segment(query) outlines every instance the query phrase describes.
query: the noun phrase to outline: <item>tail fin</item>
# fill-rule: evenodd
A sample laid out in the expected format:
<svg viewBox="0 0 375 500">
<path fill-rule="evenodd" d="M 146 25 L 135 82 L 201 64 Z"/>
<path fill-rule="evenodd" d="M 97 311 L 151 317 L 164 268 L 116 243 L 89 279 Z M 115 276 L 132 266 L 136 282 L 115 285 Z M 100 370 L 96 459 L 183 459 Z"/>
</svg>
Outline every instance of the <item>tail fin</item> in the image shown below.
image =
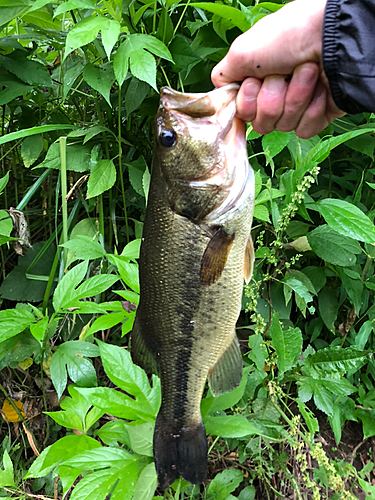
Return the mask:
<svg viewBox="0 0 375 500">
<path fill-rule="evenodd" d="M 166 421 L 160 412 L 156 421 L 154 437 L 154 454 L 156 469 L 158 476 L 160 489 L 164 490 L 170 486 L 180 475 L 186 480 L 194 484 L 200 484 L 205 480 L 207 469 L 207 440 L 204 426 L 202 422 L 195 427 L 182 428 L 174 432 Z"/>
</svg>

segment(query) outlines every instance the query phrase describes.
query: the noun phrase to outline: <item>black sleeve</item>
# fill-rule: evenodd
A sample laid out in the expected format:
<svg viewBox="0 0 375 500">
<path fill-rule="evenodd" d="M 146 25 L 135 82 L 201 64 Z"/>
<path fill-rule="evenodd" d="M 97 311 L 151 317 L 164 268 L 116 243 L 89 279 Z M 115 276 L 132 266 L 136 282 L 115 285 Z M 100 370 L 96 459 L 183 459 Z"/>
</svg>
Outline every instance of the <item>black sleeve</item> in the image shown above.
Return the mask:
<svg viewBox="0 0 375 500">
<path fill-rule="evenodd" d="M 323 29 L 323 62 L 324 70 L 328 78 L 332 95 L 337 106 L 343 111 L 353 114 L 366 111 L 375 112 L 375 0 L 327 0 Z"/>
</svg>

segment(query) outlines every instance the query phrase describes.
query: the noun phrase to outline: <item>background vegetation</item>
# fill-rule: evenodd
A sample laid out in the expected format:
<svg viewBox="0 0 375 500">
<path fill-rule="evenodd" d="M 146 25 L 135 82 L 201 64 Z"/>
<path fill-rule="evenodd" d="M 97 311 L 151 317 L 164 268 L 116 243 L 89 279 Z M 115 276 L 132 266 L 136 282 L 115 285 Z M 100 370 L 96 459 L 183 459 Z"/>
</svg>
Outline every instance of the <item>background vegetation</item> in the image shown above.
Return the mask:
<svg viewBox="0 0 375 500">
<path fill-rule="evenodd" d="M 0 213 L 1 297 L 0 326 L 0 498 L 69 498 L 73 500 L 136 500 L 169 499 L 246 500 L 272 498 L 324 499 L 375 498 L 373 440 L 375 435 L 374 336 L 375 303 L 374 246 L 374 115 L 366 114 L 340 119 L 312 140 L 300 140 L 292 133 L 274 132 L 262 138 L 248 127 L 249 155 L 256 173 L 256 201 L 253 230 L 256 253 L 254 278 L 245 289 L 238 333 L 243 349 L 244 377 L 237 390 L 215 399 L 207 391 L 201 405 L 210 445 L 209 478 L 200 488 L 179 480 L 163 494 L 158 491 L 152 455 L 153 424 L 160 400 L 159 381 L 132 364 L 127 348 L 139 295 L 137 260 L 149 182 L 152 154 L 151 124 L 158 105 L 158 87 L 168 85 L 184 91 L 199 92 L 211 89 L 210 70 L 225 54 L 232 40 L 262 17 L 282 7 L 279 3 L 243 1 L 184 3 L 174 0 L 0 0 L 1 209 Z"/>
</svg>

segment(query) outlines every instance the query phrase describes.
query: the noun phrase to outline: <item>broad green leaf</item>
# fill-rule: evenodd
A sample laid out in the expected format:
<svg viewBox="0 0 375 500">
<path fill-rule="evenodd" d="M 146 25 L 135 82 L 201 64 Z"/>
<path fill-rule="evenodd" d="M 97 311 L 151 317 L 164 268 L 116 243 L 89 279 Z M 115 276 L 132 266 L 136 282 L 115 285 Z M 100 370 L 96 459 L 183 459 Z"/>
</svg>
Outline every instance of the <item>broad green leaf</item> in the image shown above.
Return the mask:
<svg viewBox="0 0 375 500">
<path fill-rule="evenodd" d="M 253 215 L 256 219 L 268 222 L 270 222 L 269 212 L 266 206 L 262 205 L 256 205 L 254 208 L 254 210 Z"/>
<path fill-rule="evenodd" d="M 101 357 L 104 369 L 109 378 L 119 387 L 127 393 L 135 397 L 137 402 L 142 409 L 150 415 L 156 415 L 160 405 L 160 401 L 159 384 L 156 383 L 157 378 L 153 378 L 154 387 L 151 387 L 146 373 L 138 366 L 133 363 L 131 359 L 130 354 L 127 350 L 98 341 L 100 350 Z"/>
<path fill-rule="evenodd" d="M 207 416 L 203 419 L 207 434 L 215 436 L 220 436 L 223 438 L 240 438 L 245 436 L 258 435 L 260 434 L 259 430 L 249 421 L 246 418 L 239 415 L 232 415 L 228 416 L 216 416 L 218 417 Z"/>
<path fill-rule="evenodd" d="M 338 346 L 333 347 L 328 347 L 308 356 L 305 360 L 305 366 L 312 375 L 316 377 L 323 377 L 327 374 L 334 372 L 338 373 L 342 376 L 349 371 L 353 372 L 358 370 L 367 362 L 367 351 L 363 351 L 356 347 L 342 348 Z"/>
<path fill-rule="evenodd" d="M 46 316 L 36 322 L 30 325 L 30 331 L 34 338 L 40 342 L 42 342 L 47 329 L 49 320 L 48 316 Z"/>
<path fill-rule="evenodd" d="M 70 235 L 70 240 L 74 240 L 78 236 L 87 236 L 93 241 L 95 240 L 97 243 L 99 236 L 98 229 L 96 225 L 94 220 L 89 218 L 85 218 L 78 222 L 73 228 Z M 76 254 L 68 250 L 67 255 L 67 259 L 66 266 L 69 267 L 76 259 Z"/>
<path fill-rule="evenodd" d="M 276 130 L 268 134 L 264 135 L 262 139 L 262 146 L 264 151 L 268 150 L 269 155 L 273 158 L 285 148 L 290 140 L 291 132 L 286 133 Z"/>
<path fill-rule="evenodd" d="M 346 269 L 337 266 L 337 271 L 339 275 L 342 282 L 343 286 L 351 301 L 355 308 L 356 315 L 359 315 L 360 310 L 362 306 L 362 300 L 361 300 L 363 289 L 363 285 L 360 279 L 352 279 L 347 276 Z"/>
<path fill-rule="evenodd" d="M 38 135 L 31 137 L 27 137 L 22 141 L 21 148 L 21 154 L 24 164 L 26 168 L 30 167 L 38 158 L 43 149 L 43 140 L 42 136 L 38 134 Z"/>
<path fill-rule="evenodd" d="M 226 500 L 229 494 L 231 493 L 239 486 L 243 479 L 243 474 L 240 470 L 236 469 L 227 469 L 216 475 L 209 485 L 207 492 L 207 500 Z"/>
<path fill-rule="evenodd" d="M 13 464 L 7 450 L 5 448 L 2 459 L 3 463 L 3 469 L 0 469 L 0 487 L 15 487 L 14 478 L 14 473 Z"/>
<path fill-rule="evenodd" d="M 31 91 L 33 87 L 23 83 L 16 81 L 15 80 L 12 84 L 8 84 L 4 89 L 0 91 L 0 106 L 7 104 L 12 101 L 17 97 L 27 92 Z M 7 134 L 2 137 L 0 137 L 0 141 L 3 139 L 6 143 L 5 139 L 11 134 Z"/>
<path fill-rule="evenodd" d="M 57 350 L 53 355 L 51 359 L 50 370 L 50 374 L 52 382 L 56 390 L 58 398 L 60 398 L 64 391 L 66 387 L 67 383 L 66 359 L 62 351 L 60 352 Z"/>
<path fill-rule="evenodd" d="M 0 179 L 0 194 L 3 192 L 8 183 L 9 179 L 9 171 L 1 178 Z M 1 211 L 2 217 L 1 215 L 1 219 L 3 218 L 3 214 L 7 213 L 5 211 Z"/>
<path fill-rule="evenodd" d="M 289 370 L 294 367 L 296 362 L 302 351 L 302 334 L 300 328 L 290 328 L 286 331 L 283 330 L 279 321 L 279 313 L 274 313 L 272 320 L 270 329 L 272 344 L 276 351 L 277 355 L 277 366 L 282 373 Z"/>
<path fill-rule="evenodd" d="M 81 75 L 84 69 L 85 65 L 82 60 L 79 60 L 75 65 L 71 67 L 64 73 L 63 80 L 63 99 L 65 100 L 69 92 L 73 86 L 78 77 Z M 60 4 L 63 5 L 65 4 Z"/>
<path fill-rule="evenodd" d="M 8 309 L 0 311 L 0 343 L 22 332 L 32 324 L 36 321 L 35 316 L 30 312 L 26 310 L 14 309 Z"/>
<path fill-rule="evenodd" d="M 91 149 L 90 145 L 67 144 L 66 151 L 66 167 L 68 171 L 83 172 L 89 170 L 90 153 Z M 38 168 L 50 168 L 59 169 L 61 168 L 60 147 L 60 141 L 58 140 L 51 145 L 43 162 L 37 165 L 34 169 Z"/>
<path fill-rule="evenodd" d="M 115 419 L 117 420 L 110 421 L 103 425 L 95 434 L 107 445 L 116 447 L 117 443 L 125 444 L 130 448 L 130 441 L 128 431 L 128 427 L 125 421 L 120 419 Z"/>
<path fill-rule="evenodd" d="M 115 55 L 113 63 L 114 72 L 119 85 L 122 85 L 127 75 L 129 67 L 132 74 L 140 80 L 146 82 L 157 90 L 156 85 L 156 63 L 154 58 L 149 52 L 157 56 L 173 62 L 171 55 L 165 44 L 151 35 L 139 34 L 132 34 L 127 36 L 125 40 L 118 49 Z"/>
<path fill-rule="evenodd" d="M 31 478 L 42 477 L 54 470 L 58 471 L 61 462 L 66 461 L 75 456 L 88 450 L 101 447 L 100 443 L 89 436 L 83 435 L 72 435 L 61 438 L 52 445 L 43 450 L 43 451 L 32 464 L 25 477 L 26 478 Z"/>
<path fill-rule="evenodd" d="M 255 364 L 259 371 L 264 369 L 265 362 L 268 355 L 267 353 L 267 349 L 260 334 L 256 334 L 249 337 L 248 343 L 250 350 L 248 356 Z"/>
<path fill-rule="evenodd" d="M 54 124 L 50 125 L 46 125 L 34 127 L 29 128 L 7 134 L 0 138 L 0 145 L 22 138 L 44 133 L 54 131 L 70 130 L 78 128 L 74 125 L 66 124 Z"/>
<path fill-rule="evenodd" d="M 124 282 L 127 285 L 134 291 L 139 293 L 140 288 L 139 287 L 139 278 L 138 265 L 130 262 L 125 258 L 121 256 L 109 255 L 110 260 L 115 264 L 117 268 L 121 278 Z"/>
<path fill-rule="evenodd" d="M 129 179 L 131 184 L 133 188 L 138 194 L 142 196 L 146 196 L 143 185 L 143 178 L 144 174 L 147 169 L 147 165 L 145 160 L 142 155 L 141 157 L 129 164 L 127 164 L 129 175 Z"/>
<path fill-rule="evenodd" d="M 155 468 L 154 461 L 144 467 L 141 472 L 138 479 L 134 492 L 133 497 L 134 500 L 152 500 L 158 483 L 158 480 Z"/>
<path fill-rule="evenodd" d="M 95 9 L 95 4 L 96 3 L 91 0 L 69 0 L 64 2 L 57 7 L 54 12 L 54 17 L 55 17 L 62 13 L 67 12 L 74 9 Z"/>
<path fill-rule="evenodd" d="M 118 281 L 119 277 L 115 275 L 97 275 L 91 277 L 83 282 L 79 287 L 74 290 L 74 300 L 78 300 L 95 296 L 100 294 L 112 286 Z M 68 308 L 68 305 L 64 306 Z"/>
<path fill-rule="evenodd" d="M 334 324 L 337 318 L 339 308 L 339 304 L 336 297 L 335 293 L 326 287 L 324 287 L 320 292 L 318 296 L 319 312 L 322 319 L 327 327 L 331 331 L 335 330 Z"/>
<path fill-rule="evenodd" d="M 238 497 L 238 500 L 254 500 L 256 491 L 254 486 L 252 485 L 248 486 L 246 486 L 240 493 Z"/>
<path fill-rule="evenodd" d="M 136 422 L 138 424 L 155 419 L 157 411 L 149 412 L 149 407 L 145 409 L 144 401 L 139 402 L 126 395 L 115 390 L 105 387 L 99 387 L 95 388 L 77 388 L 77 391 L 81 393 L 90 403 L 99 408 L 104 412 L 114 416 Z"/>
<path fill-rule="evenodd" d="M 375 231 L 374 226 L 370 219 L 356 206 L 346 201 L 337 199 L 325 199 L 315 203 L 317 207 L 329 226 L 334 230 L 343 235 L 348 236 L 355 240 L 363 241 L 368 243 L 375 244 Z"/>
<path fill-rule="evenodd" d="M 330 263 L 342 266 L 350 266 L 355 264 L 356 260 L 355 254 L 359 254 L 362 250 L 358 242 L 355 240 L 337 232 L 327 225 L 321 225 L 308 234 L 307 237 L 309 243 L 313 251 L 322 259 Z"/>
<path fill-rule="evenodd" d="M 105 468 L 112 467 L 118 469 L 122 469 L 126 463 L 137 462 L 137 457 L 124 449 L 108 447 L 95 447 L 97 448 L 87 450 L 63 462 L 64 465 L 83 470 L 103 469 Z"/>
<path fill-rule="evenodd" d="M 204 398 L 201 403 L 201 412 L 203 417 L 213 414 L 214 412 L 221 411 L 226 409 L 231 408 L 241 399 L 244 393 L 246 386 L 248 378 L 249 368 L 245 368 L 243 374 L 241 381 L 238 387 L 232 391 L 228 393 L 215 397 L 212 396 Z"/>
<path fill-rule="evenodd" d="M 114 76 L 112 66 L 108 63 L 100 67 L 94 65 L 88 62 L 85 67 L 83 73 L 83 77 L 86 82 L 95 90 L 101 94 L 106 100 L 111 107 L 112 105 L 110 99 L 110 91 L 112 86 L 114 82 Z"/>
<path fill-rule="evenodd" d="M 361 327 L 357 334 L 356 332 L 354 339 L 356 347 L 362 350 L 365 346 L 372 331 L 373 331 L 374 325 L 373 321 L 366 321 Z"/>
<path fill-rule="evenodd" d="M 234 26 L 237 26 L 241 31 L 245 32 L 251 27 L 251 23 L 248 15 L 247 15 L 240 10 L 227 5 L 215 3 L 202 2 L 200 3 L 191 3 L 190 6 L 195 7 L 206 10 L 211 13 L 216 14 L 232 22 Z"/>
<path fill-rule="evenodd" d="M 29 10 L 32 4 L 29 0 L 2 0 L 0 4 L 0 27 L 4 26 L 17 17 L 21 16 Z"/>
<path fill-rule="evenodd" d="M 150 88 L 149 84 L 134 77 L 133 76 L 126 91 L 125 98 L 125 107 L 128 116 L 135 110 L 139 107 L 146 97 Z"/>
<path fill-rule="evenodd" d="M 55 311 L 57 311 L 64 307 L 67 304 L 72 301 L 74 297 L 73 290 L 79 285 L 86 275 L 87 270 L 88 266 L 88 260 L 78 264 L 67 273 L 61 280 L 56 288 L 53 298 L 53 304 Z"/>
<path fill-rule="evenodd" d="M 131 449 L 137 454 L 144 455 L 149 457 L 153 457 L 153 446 L 154 422 L 147 422 L 142 424 L 133 426 L 128 426 L 127 430 L 129 435 Z"/>
<path fill-rule="evenodd" d="M 121 256 L 130 259 L 134 260 L 139 258 L 140 248 L 142 239 L 138 238 L 138 239 L 132 241 L 127 244 L 124 248 L 121 253 Z"/>
<path fill-rule="evenodd" d="M 87 198 L 91 198 L 99 195 L 110 189 L 116 181 L 116 169 L 114 165 L 112 160 L 99 160 L 94 166 L 90 174 L 88 182 L 87 194 Z"/>
<path fill-rule="evenodd" d="M 117 40 L 120 30 L 120 24 L 116 21 L 102 16 L 98 17 L 90 16 L 78 22 L 67 35 L 64 59 L 73 51 L 95 40 L 100 30 L 101 31 L 103 44 L 105 48 L 108 58 L 114 45 Z"/>
<path fill-rule="evenodd" d="M 356 416 L 362 421 L 363 427 L 363 437 L 364 439 L 368 439 L 370 437 L 375 436 L 375 410 L 373 409 L 370 411 L 361 409 L 357 409 L 356 412 Z"/>
<path fill-rule="evenodd" d="M 105 252 L 102 247 L 97 241 L 92 238 L 88 236 L 78 234 L 74 237 L 65 243 L 58 245 L 67 249 L 72 253 L 71 257 L 72 261 L 77 260 L 92 260 L 96 259 L 103 258 L 105 254 Z"/>
<path fill-rule="evenodd" d="M 1 66 L 8 71 L 16 75 L 21 80 L 27 84 L 32 85 L 51 87 L 52 85 L 50 74 L 45 66 L 37 61 L 28 59 L 24 51 L 16 50 L 10 54 L 2 56 L 1 61 Z"/>
<path fill-rule="evenodd" d="M 129 314 L 124 309 L 123 311 L 117 312 L 112 313 L 101 316 L 94 321 L 85 335 L 85 337 L 92 335 L 98 331 L 107 330 L 120 323 L 124 321 L 128 318 Z"/>
</svg>

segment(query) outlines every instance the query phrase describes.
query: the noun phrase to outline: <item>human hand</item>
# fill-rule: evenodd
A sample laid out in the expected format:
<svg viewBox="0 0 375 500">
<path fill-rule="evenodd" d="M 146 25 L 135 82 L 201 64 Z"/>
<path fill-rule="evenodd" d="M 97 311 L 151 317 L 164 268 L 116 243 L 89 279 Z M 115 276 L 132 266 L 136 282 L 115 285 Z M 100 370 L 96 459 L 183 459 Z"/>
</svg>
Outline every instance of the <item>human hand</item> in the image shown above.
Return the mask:
<svg viewBox="0 0 375 500">
<path fill-rule="evenodd" d="M 334 119 L 345 114 L 334 103 L 322 65 L 322 25 L 326 0 L 295 0 L 278 11 L 260 20 L 247 32 L 239 36 L 233 43 L 227 55 L 212 71 L 212 81 L 217 88 L 232 82 L 242 82 L 237 98 L 237 115 L 245 121 L 251 121 L 255 131 L 262 134 L 268 133 L 275 129 L 286 132 L 293 130 L 302 138 L 308 138 L 320 132 Z"/>
</svg>

